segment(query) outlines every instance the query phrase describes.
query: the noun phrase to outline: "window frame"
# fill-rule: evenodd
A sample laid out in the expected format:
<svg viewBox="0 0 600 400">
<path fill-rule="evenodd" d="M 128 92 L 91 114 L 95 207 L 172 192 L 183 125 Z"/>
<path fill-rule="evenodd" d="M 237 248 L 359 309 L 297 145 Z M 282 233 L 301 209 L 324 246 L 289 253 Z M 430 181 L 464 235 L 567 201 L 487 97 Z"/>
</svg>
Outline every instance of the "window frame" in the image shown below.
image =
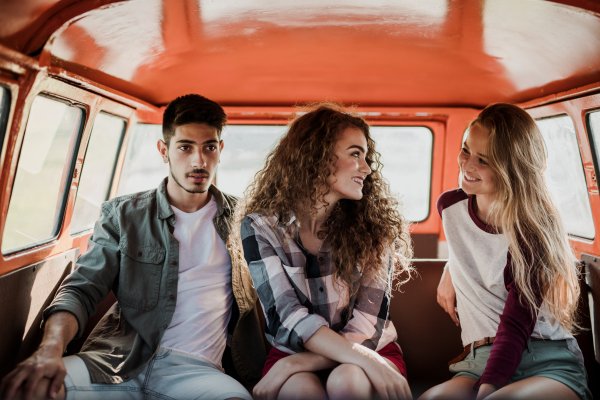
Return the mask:
<svg viewBox="0 0 600 400">
<path fill-rule="evenodd" d="M 82 115 L 73 144 L 66 151 L 71 150 L 70 161 L 63 166 L 61 180 L 62 188 L 59 188 L 59 199 L 60 205 L 55 214 L 55 221 L 51 236 L 48 238 L 27 244 L 27 245 L 11 249 L 2 255 L 6 257 L 55 241 L 60 234 L 64 220 L 69 196 L 69 187 L 74 176 L 75 172 L 75 165 L 77 161 L 77 149 L 80 147 L 86 123 L 88 111 L 84 105 L 79 103 L 68 100 L 50 93 L 40 92 L 33 99 L 30 105 L 24 126 L 23 135 L 19 147 L 14 176 L 12 182 L 8 205 L 11 204 L 16 175 L 16 169 L 18 167 L 25 138 L 25 134 L 31 113 L 31 105 L 38 97 L 42 97 L 65 104 L 70 107 L 78 108 L 82 111 Z M 4 236 L 4 229 L 2 229 L 2 240 Z"/>
<path fill-rule="evenodd" d="M 594 169 L 594 174 L 592 178 L 595 178 L 597 183 L 598 176 L 600 169 L 600 146 L 596 147 L 595 135 L 597 135 L 598 141 L 600 144 L 600 129 L 595 133 L 594 133 L 590 123 L 590 115 L 596 113 L 600 116 L 600 108 L 596 109 L 589 110 L 585 112 L 585 126 L 587 133 L 589 146 L 590 146 Z"/>
<path fill-rule="evenodd" d="M 146 113 L 155 113 L 160 109 L 145 103 L 131 103 L 128 98 L 122 99 L 116 94 L 116 100 L 85 89 L 85 85 L 80 87 L 66 79 L 40 73 L 37 79 L 30 77 L 30 82 L 35 82 L 28 86 L 15 97 L 15 90 L 19 88 L 17 84 L 12 92 L 14 120 L 9 121 L 10 130 L 7 134 L 3 151 L 2 170 L 0 177 L 0 189 L 7 195 L 0 198 L 0 241 L 3 234 L 7 212 L 26 125 L 33 100 L 39 94 L 44 93 L 71 103 L 76 103 L 85 108 L 84 126 L 78 146 L 72 150 L 76 161 L 68 176 L 68 191 L 65 209 L 63 211 L 58 236 L 51 241 L 17 252 L 4 255 L 0 253 L 0 275 L 14 271 L 24 266 L 36 263 L 74 248 L 79 248 L 81 254 L 87 250 L 87 239 L 92 233 L 88 230 L 75 235 L 70 235 L 69 229 L 83 161 L 95 117 L 98 112 L 102 111 L 127 120 L 127 126 L 123 137 L 116 167 L 113 176 L 110 197 L 115 197 L 117 179 L 124 157 L 124 152 L 131 126 L 137 119 L 136 108 Z M 102 93 L 113 96 L 112 92 Z"/>
<path fill-rule="evenodd" d="M 539 121 L 547 120 L 555 118 L 568 117 L 571 121 L 575 130 L 575 139 L 576 139 L 579 151 L 579 161 L 580 159 L 583 174 L 586 185 L 586 192 L 591 211 L 592 204 L 588 192 L 588 185 L 585 168 L 584 162 L 584 158 L 581 149 L 581 144 L 579 138 L 575 121 L 571 115 L 565 112 L 553 115 L 533 119 L 537 123 Z M 592 225 L 594 229 L 594 237 L 589 237 L 583 236 L 567 232 L 570 238 L 577 238 L 592 241 L 595 239 L 598 234 L 595 223 L 593 212 L 592 213 Z M 547 150 L 547 145 L 545 142 L 545 146 Z"/>
<path fill-rule="evenodd" d="M 93 121 L 91 123 L 91 130 L 85 147 L 85 151 L 81 168 L 81 175 L 85 166 L 85 158 L 87 154 L 89 142 L 90 141 L 96 119 L 101 114 L 103 114 L 118 118 L 124 122 L 124 126 L 121 132 L 119 141 L 117 145 L 117 150 L 114 164 L 113 164 L 107 191 L 104 197 L 104 201 L 108 200 L 114 191 L 113 188 L 116 179 L 118 181 L 116 174 L 119 164 L 126 134 L 129 128 L 129 120 L 125 117 L 113 114 L 103 110 L 99 110 L 96 114 Z M 94 227 L 84 229 L 74 232 L 71 231 L 69 223 L 69 233 L 71 237 L 79 236 L 86 233 L 91 233 Z M 73 211 L 74 209 L 79 188 L 79 184 L 78 184 L 73 204 Z"/>
</svg>

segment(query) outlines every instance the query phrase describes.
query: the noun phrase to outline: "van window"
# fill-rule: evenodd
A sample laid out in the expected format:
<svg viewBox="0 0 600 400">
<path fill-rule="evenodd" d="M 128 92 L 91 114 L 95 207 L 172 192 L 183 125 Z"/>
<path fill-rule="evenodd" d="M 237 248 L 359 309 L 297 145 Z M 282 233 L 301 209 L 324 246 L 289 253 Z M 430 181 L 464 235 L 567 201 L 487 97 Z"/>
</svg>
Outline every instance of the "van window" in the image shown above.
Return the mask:
<svg viewBox="0 0 600 400">
<path fill-rule="evenodd" d="M 595 162 L 596 179 L 598 179 L 600 172 L 600 111 L 595 111 L 587 114 L 589 141 L 592 148 L 593 157 Z"/>
<path fill-rule="evenodd" d="M 594 239 L 595 231 L 582 161 L 574 125 L 570 117 L 566 115 L 560 116 L 542 119 L 536 121 L 544 137 L 548 154 L 548 165 L 546 173 L 549 188 L 562 215 L 564 223 L 569 234 L 585 238 Z"/>
<path fill-rule="evenodd" d="M 126 123 L 123 119 L 104 113 L 100 113 L 96 117 L 86 151 L 71 223 L 70 234 L 75 234 L 92 228 L 100 213 L 101 204 L 108 199 L 115 168 Z"/>
<path fill-rule="evenodd" d="M 84 112 L 81 108 L 43 96 L 37 96 L 32 104 L 20 153 L 3 235 L 1 249 L 4 255 L 51 240 L 57 236 L 61 223 L 75 158 L 74 153 L 79 141 L 84 119 Z"/>
<path fill-rule="evenodd" d="M 8 117 L 10 109 L 10 93 L 7 88 L 0 85 L 0 154 L 2 149 L 4 141 L 7 125 Z"/>
<path fill-rule="evenodd" d="M 118 197 L 119 196 L 152 189 L 157 188 L 161 182 L 168 174 L 168 164 L 165 164 L 157 148 L 157 142 L 163 138 L 162 133 L 162 126 L 157 124 L 137 124 L 133 128 L 129 139 L 123 167 L 117 193 Z"/>
<path fill-rule="evenodd" d="M 430 210 L 430 199 L 433 144 L 433 133 L 429 128 L 423 127 L 395 126 L 372 126 L 370 129 L 372 138 L 376 143 L 376 149 L 381 155 L 381 161 L 384 166 L 382 174 L 389 181 L 391 190 L 394 194 L 398 194 L 402 204 L 401 211 L 408 220 L 415 222 L 423 221 L 428 218 Z"/>
<path fill-rule="evenodd" d="M 286 131 L 287 126 L 264 125 L 228 125 L 223 130 L 221 137 L 224 142 L 224 147 L 216 178 L 216 183 L 219 189 L 226 193 L 241 197 L 245 189 L 253 180 L 256 173 L 263 167 L 267 155 L 278 143 L 280 139 Z"/>
</svg>

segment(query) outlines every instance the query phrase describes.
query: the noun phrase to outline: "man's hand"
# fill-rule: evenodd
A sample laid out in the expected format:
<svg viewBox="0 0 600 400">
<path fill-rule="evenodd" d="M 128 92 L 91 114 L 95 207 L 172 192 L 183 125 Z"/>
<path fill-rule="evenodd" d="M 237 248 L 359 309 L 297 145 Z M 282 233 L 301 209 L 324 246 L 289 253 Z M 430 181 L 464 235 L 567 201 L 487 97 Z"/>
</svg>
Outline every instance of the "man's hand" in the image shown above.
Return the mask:
<svg viewBox="0 0 600 400">
<path fill-rule="evenodd" d="M 497 389 L 494 385 L 485 383 L 480 386 L 476 399 L 477 400 L 482 400 L 496 391 Z"/>
<path fill-rule="evenodd" d="M 450 316 L 457 326 L 459 326 L 459 321 L 458 316 L 455 305 L 456 294 L 451 278 L 448 268 L 445 268 L 442 275 L 440 282 L 437 289 L 437 300 L 439 304 Z"/>
<path fill-rule="evenodd" d="M 49 344 L 41 347 L 30 357 L 21 363 L 9 374 L 3 379 L 0 385 L 0 398 L 8 400 L 14 398 L 18 391 L 23 394 L 24 399 L 28 400 L 32 398 L 35 390 L 42 379 L 46 378 L 51 381 L 49 386 L 47 395 L 51 398 L 54 399 L 61 388 L 66 374 L 66 370 L 62 358 L 63 350 L 60 344 L 56 345 L 50 345 Z"/>
<path fill-rule="evenodd" d="M 67 344 L 72 340 L 78 329 L 78 322 L 74 315 L 68 312 L 58 312 L 50 316 L 46 322 L 43 339 L 37 351 L 27 359 L 19 364 L 16 369 L 6 376 L 0 383 L 0 399 L 10 400 L 18 393 L 27 400 L 31 399 L 42 380 L 50 379 L 47 396 L 54 399 L 62 387 L 66 372 L 62 357 Z"/>
</svg>

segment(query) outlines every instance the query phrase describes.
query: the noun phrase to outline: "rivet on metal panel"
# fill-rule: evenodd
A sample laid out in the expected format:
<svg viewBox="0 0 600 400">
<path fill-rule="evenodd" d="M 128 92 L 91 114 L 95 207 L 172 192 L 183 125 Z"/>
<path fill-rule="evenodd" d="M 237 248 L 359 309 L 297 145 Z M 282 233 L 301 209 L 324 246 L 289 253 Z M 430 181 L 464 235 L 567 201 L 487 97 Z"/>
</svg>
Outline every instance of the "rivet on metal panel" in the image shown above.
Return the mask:
<svg viewBox="0 0 600 400">
<path fill-rule="evenodd" d="M 32 272 L 35 272 L 36 271 L 36 267 L 35 266 L 32 268 Z"/>
</svg>

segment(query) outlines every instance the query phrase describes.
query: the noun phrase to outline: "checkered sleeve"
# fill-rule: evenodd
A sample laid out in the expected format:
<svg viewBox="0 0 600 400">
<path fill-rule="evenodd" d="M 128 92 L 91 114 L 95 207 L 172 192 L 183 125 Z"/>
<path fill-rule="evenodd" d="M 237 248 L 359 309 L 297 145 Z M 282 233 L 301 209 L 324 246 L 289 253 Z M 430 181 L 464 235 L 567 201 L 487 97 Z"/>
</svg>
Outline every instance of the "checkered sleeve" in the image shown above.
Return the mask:
<svg viewBox="0 0 600 400">
<path fill-rule="evenodd" d="M 359 288 L 356 296 L 356 300 L 350 321 L 346 325 L 339 333 L 352 342 L 360 344 L 373 350 L 378 350 L 381 339 L 389 320 L 389 311 L 393 274 L 393 256 L 389 255 L 384 258 L 387 260 L 387 272 L 382 276 L 364 280 Z"/>
<path fill-rule="evenodd" d="M 317 314 L 311 314 L 306 307 L 301 304 L 292 284 L 292 280 L 277 253 L 276 249 L 281 247 L 277 240 L 275 235 L 268 235 L 268 230 L 273 229 L 259 219 L 254 219 L 250 216 L 246 216 L 242 221 L 241 234 L 244 253 L 253 282 L 265 314 L 268 335 L 273 337 L 272 343 L 276 348 L 289 353 L 294 353 L 304 351 L 303 344 L 322 326 L 328 326 L 327 321 L 321 316 Z M 301 269 L 287 267 L 288 270 Z"/>
</svg>

